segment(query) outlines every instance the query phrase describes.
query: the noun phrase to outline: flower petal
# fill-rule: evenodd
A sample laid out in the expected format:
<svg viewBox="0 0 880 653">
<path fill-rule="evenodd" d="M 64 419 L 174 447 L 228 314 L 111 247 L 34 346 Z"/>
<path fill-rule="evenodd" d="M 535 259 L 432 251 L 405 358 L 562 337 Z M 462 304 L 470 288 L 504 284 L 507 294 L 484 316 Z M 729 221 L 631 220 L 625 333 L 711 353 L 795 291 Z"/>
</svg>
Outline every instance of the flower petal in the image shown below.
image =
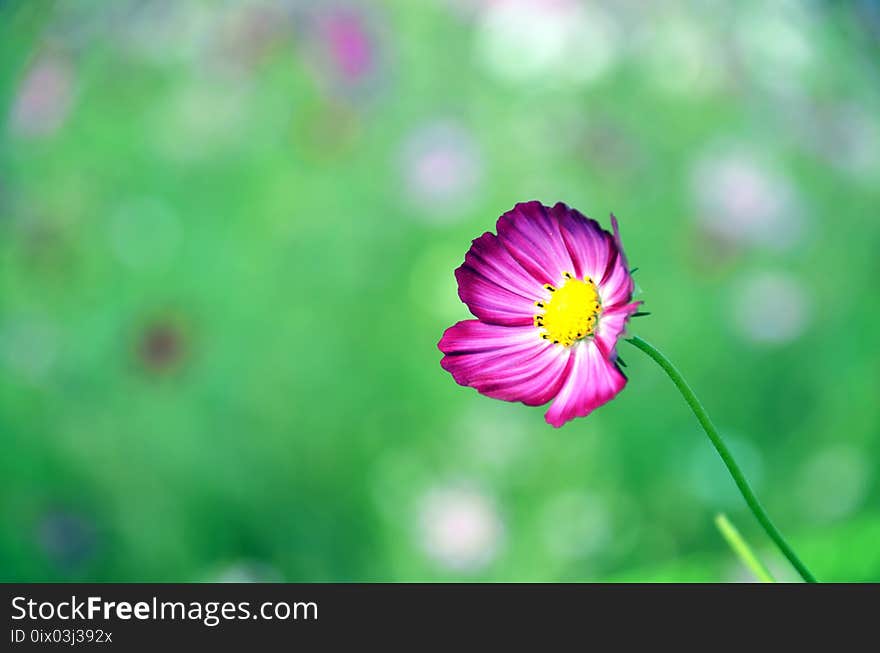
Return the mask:
<svg viewBox="0 0 880 653">
<path fill-rule="evenodd" d="M 549 344 L 542 340 L 533 338 L 534 329 L 518 327 L 502 327 L 485 323 L 478 320 L 464 320 L 446 330 L 438 345 L 439 349 L 447 354 L 441 361 L 441 366 L 452 374 L 457 382 L 463 385 L 471 385 L 474 380 L 497 369 L 525 363 L 536 356 Z"/>
<path fill-rule="evenodd" d="M 612 213 L 611 220 L 614 232 L 613 242 L 616 256 L 609 263 L 605 273 L 598 286 L 600 297 L 604 307 L 611 308 L 619 306 L 630 301 L 634 288 L 634 284 L 621 243 L 618 224 L 616 217 Z"/>
<path fill-rule="evenodd" d="M 566 377 L 566 373 L 571 361 L 570 350 L 552 344 L 540 338 L 539 332 L 533 327 L 507 327 L 483 323 L 478 320 L 461 321 L 446 330 L 438 346 L 445 355 L 441 362 L 442 367 L 452 374 L 457 383 L 475 388 L 481 393 L 494 398 L 534 405 L 544 405 L 558 393 Z"/>
<path fill-rule="evenodd" d="M 525 298 L 509 289 L 489 280 L 468 266 L 464 265 L 455 271 L 459 296 L 474 316 L 489 323 L 508 326 L 532 326 L 537 309 L 534 303 L 535 299 Z"/>
<path fill-rule="evenodd" d="M 579 278 L 591 277 L 597 284 L 601 281 L 616 255 L 616 245 L 611 235 L 596 222 L 577 211 L 560 202 L 551 209 L 551 213 L 559 223 L 564 241 L 570 253 L 574 266 L 574 273 Z"/>
<path fill-rule="evenodd" d="M 557 428 L 574 418 L 586 416 L 600 406 L 608 402 L 622 390 L 626 383 L 626 378 L 616 365 L 607 359 L 594 341 L 586 341 L 573 348 L 572 361 L 566 380 L 545 416 L 547 422 Z"/>
<path fill-rule="evenodd" d="M 473 241 L 471 247 L 467 253 L 462 268 L 469 269 L 485 278 L 523 297 L 533 301 L 547 297 L 547 292 L 542 288 L 542 283 L 537 280 L 518 263 L 495 234 L 488 232 Z"/>
<path fill-rule="evenodd" d="M 628 318 L 637 311 L 642 302 L 638 301 L 614 308 L 602 311 L 594 337 L 596 343 L 606 358 L 613 361 L 616 357 L 616 343 L 624 331 Z"/>
<path fill-rule="evenodd" d="M 574 265 L 561 233 L 558 220 L 551 216 L 547 207 L 536 201 L 516 204 L 512 210 L 505 213 L 498 220 L 496 226 L 500 240 L 516 261 L 541 284 L 561 285 L 563 279 L 563 272 L 574 272 Z"/>
</svg>

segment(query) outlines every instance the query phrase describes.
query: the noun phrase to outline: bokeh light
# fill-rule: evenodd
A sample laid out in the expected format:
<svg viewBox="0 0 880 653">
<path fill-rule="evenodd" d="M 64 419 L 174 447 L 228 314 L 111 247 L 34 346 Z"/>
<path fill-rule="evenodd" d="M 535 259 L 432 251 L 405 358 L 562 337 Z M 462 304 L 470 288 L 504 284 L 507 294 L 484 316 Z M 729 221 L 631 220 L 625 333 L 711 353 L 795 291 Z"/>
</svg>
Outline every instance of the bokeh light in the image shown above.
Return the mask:
<svg viewBox="0 0 880 653">
<path fill-rule="evenodd" d="M 420 538 L 425 553 L 437 563 L 453 571 L 477 571 L 492 562 L 503 540 L 504 528 L 493 502 L 489 497 L 474 488 L 449 486 L 431 489 L 422 497 L 419 512 Z"/>
</svg>

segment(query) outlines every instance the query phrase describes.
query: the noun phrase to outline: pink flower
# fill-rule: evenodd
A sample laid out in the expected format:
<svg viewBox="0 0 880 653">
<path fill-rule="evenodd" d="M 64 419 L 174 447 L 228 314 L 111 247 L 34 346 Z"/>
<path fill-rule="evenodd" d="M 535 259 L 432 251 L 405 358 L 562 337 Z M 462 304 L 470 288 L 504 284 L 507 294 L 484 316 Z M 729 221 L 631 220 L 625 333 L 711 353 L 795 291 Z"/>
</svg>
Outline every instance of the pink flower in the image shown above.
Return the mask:
<svg viewBox="0 0 880 653">
<path fill-rule="evenodd" d="M 579 212 L 559 202 L 552 208 L 533 201 L 519 204 L 497 220 L 497 235 L 488 232 L 474 240 L 462 266 L 455 271 L 460 297 L 476 318 L 459 322 L 446 330 L 437 346 L 445 355 L 440 363 L 460 385 L 469 386 L 490 397 L 535 406 L 554 400 L 544 418 L 556 428 L 576 417 L 585 416 L 617 395 L 628 380 L 617 364 L 616 343 L 641 302 L 632 302 L 633 282 L 621 245 L 616 220 L 612 214 L 613 235 Z"/>
</svg>

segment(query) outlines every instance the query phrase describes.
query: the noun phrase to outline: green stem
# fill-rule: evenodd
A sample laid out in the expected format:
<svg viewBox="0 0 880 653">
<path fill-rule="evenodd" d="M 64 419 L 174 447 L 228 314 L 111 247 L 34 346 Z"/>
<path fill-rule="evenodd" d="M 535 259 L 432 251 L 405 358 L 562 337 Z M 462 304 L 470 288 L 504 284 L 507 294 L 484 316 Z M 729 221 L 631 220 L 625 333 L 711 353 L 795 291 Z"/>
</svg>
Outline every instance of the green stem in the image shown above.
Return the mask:
<svg viewBox="0 0 880 653">
<path fill-rule="evenodd" d="M 667 374 L 683 396 L 719 454 L 749 507 L 766 532 L 783 554 L 806 582 L 816 583 L 815 577 L 801 561 L 768 516 L 745 477 L 727 445 L 718 432 L 701 403 L 676 367 L 661 353 L 649 343 L 637 336 L 628 339 L 628 341 L 653 359 Z"/>
<path fill-rule="evenodd" d="M 756 576 L 759 581 L 766 583 L 774 583 L 775 579 L 767 568 L 754 553 L 751 548 L 736 528 L 730 521 L 725 514 L 719 513 L 715 519 L 716 527 L 734 552 L 748 569 Z"/>
</svg>

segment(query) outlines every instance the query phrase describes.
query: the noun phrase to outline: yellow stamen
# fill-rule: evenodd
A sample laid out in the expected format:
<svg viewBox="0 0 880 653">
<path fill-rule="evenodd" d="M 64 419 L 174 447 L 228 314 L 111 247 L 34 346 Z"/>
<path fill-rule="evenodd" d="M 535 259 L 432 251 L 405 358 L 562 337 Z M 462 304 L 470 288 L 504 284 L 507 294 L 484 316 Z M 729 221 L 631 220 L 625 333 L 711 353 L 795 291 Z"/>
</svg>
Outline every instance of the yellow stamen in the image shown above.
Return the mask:
<svg viewBox="0 0 880 653">
<path fill-rule="evenodd" d="M 534 325 L 542 331 L 541 337 L 554 343 L 569 346 L 581 339 L 591 336 L 595 329 L 601 310 L 601 306 L 596 286 L 589 277 L 585 280 L 576 279 L 571 273 L 565 272 L 563 276 L 566 280 L 561 287 L 555 287 L 548 284 L 544 287 L 553 294 L 548 299 L 535 302 L 536 307 L 544 309 L 543 313 L 534 315 Z"/>
</svg>

